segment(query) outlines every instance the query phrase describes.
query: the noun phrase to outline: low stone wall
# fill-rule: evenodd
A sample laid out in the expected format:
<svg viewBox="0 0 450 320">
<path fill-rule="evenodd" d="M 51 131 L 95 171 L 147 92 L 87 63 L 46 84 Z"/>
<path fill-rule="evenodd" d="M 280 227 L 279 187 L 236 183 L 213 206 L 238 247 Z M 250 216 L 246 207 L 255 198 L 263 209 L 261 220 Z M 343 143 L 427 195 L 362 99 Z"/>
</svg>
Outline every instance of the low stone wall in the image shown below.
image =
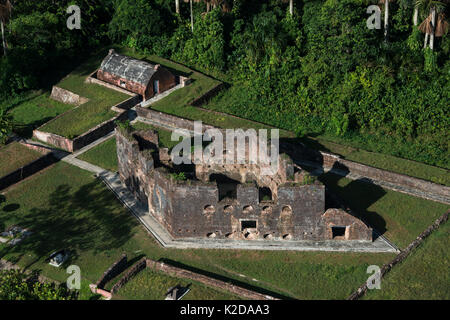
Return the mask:
<svg viewBox="0 0 450 320">
<path fill-rule="evenodd" d="M 224 83 L 220 83 L 201 96 L 193 100 L 190 104 L 190 105 L 195 106 L 200 106 L 204 104 L 210 100 L 212 98 L 217 95 L 220 91 L 224 89 L 225 86 Z"/>
<path fill-rule="evenodd" d="M 114 111 L 117 112 L 122 112 L 130 109 L 141 102 L 142 100 L 142 98 L 138 95 L 137 94 L 132 97 L 110 108 Z"/>
<path fill-rule="evenodd" d="M 149 120 L 157 122 L 163 125 L 184 129 L 192 131 L 194 130 L 194 121 L 182 118 L 165 113 L 153 110 L 148 108 L 144 108 L 140 106 L 135 107 L 138 116 Z M 205 130 L 215 128 L 212 126 L 203 124 L 202 128 L 204 132 Z"/>
<path fill-rule="evenodd" d="M 58 160 L 50 153 L 48 153 L 43 156 L 32 162 L 0 178 L 0 190 L 4 189 L 28 177 L 49 166 Z"/>
<path fill-rule="evenodd" d="M 56 134 L 41 131 L 37 129 L 33 131 L 33 137 L 37 139 L 50 145 L 52 145 L 69 152 L 73 152 L 73 141 L 69 139 Z"/>
<path fill-rule="evenodd" d="M 39 128 L 33 131 L 33 137 L 50 145 L 52 145 L 69 152 L 74 152 L 95 141 L 114 130 L 116 120 L 125 120 L 128 118 L 127 111 L 120 108 L 118 108 L 119 114 L 111 119 L 105 121 L 72 140 L 59 135 L 47 132 L 40 131 Z M 121 107 L 125 107 L 129 106 L 135 102 L 137 98 L 133 97 L 123 102 L 125 104 Z M 55 120 L 55 118 L 49 121 Z"/>
<path fill-rule="evenodd" d="M 216 288 L 230 292 L 233 294 L 249 299 L 254 300 L 278 300 L 277 298 L 252 291 L 218 280 L 196 273 L 183 269 L 168 265 L 164 263 L 151 260 L 147 258 L 147 267 L 153 270 L 160 271 L 179 278 L 185 278 L 202 283 L 208 286 Z"/>
<path fill-rule="evenodd" d="M 346 172 L 358 175 L 374 180 L 382 181 L 409 188 L 413 188 L 424 192 L 439 195 L 450 201 L 450 187 L 441 185 L 417 178 L 380 169 L 352 161 L 343 159 L 336 155 L 324 152 L 320 152 L 320 155 L 314 159 L 307 157 L 308 152 L 301 152 L 300 157 L 307 161 L 314 161 L 316 166 L 320 166 L 326 169 L 332 169 L 346 173 Z M 308 153 L 310 154 L 317 153 L 317 151 L 313 152 Z"/>
<path fill-rule="evenodd" d="M 119 274 L 126 268 L 127 262 L 127 258 L 126 254 L 123 254 L 109 269 L 105 271 L 101 277 L 97 282 L 95 286 L 98 288 L 103 289 L 105 284 Z"/>
<path fill-rule="evenodd" d="M 126 111 L 122 111 L 119 115 L 108 120 L 100 124 L 74 139 L 73 138 L 72 145 L 72 152 L 76 151 L 93 142 L 113 131 L 116 125 L 116 120 L 124 120 L 128 118 Z"/>
<path fill-rule="evenodd" d="M 111 293 L 114 294 L 121 288 L 138 273 L 146 268 L 146 260 L 148 260 L 144 257 L 134 264 L 125 274 L 111 289 Z"/>
<path fill-rule="evenodd" d="M 408 245 L 408 247 L 399 254 L 390 262 L 384 265 L 383 266 L 380 271 L 380 277 L 381 279 L 396 265 L 402 262 L 409 256 L 411 252 L 419 246 L 433 231 L 437 230 L 440 226 L 448 221 L 450 210 L 448 210 L 431 225 L 425 230 L 413 241 Z M 357 300 L 363 296 L 368 290 L 367 283 L 363 283 L 347 300 Z"/>
<path fill-rule="evenodd" d="M 78 95 L 68 90 L 55 86 L 53 86 L 51 95 L 50 97 L 54 100 L 59 101 L 65 104 L 77 105 L 78 106 L 89 101 L 89 99 Z"/>
<path fill-rule="evenodd" d="M 113 287 L 110 292 L 104 290 L 104 285 L 110 280 L 119 274 L 126 268 L 127 260 L 125 253 L 121 258 L 112 265 L 95 284 L 91 284 L 90 288 L 93 293 L 99 294 L 108 300 L 112 298 L 112 295 L 116 293 L 129 281 L 136 275 L 143 270 L 147 268 L 155 271 L 159 271 L 175 277 L 188 279 L 202 283 L 207 286 L 227 291 L 238 296 L 253 300 L 278 300 L 277 298 L 267 295 L 262 294 L 240 287 L 197 273 L 176 267 L 160 262 L 143 257 L 131 267 Z"/>
</svg>

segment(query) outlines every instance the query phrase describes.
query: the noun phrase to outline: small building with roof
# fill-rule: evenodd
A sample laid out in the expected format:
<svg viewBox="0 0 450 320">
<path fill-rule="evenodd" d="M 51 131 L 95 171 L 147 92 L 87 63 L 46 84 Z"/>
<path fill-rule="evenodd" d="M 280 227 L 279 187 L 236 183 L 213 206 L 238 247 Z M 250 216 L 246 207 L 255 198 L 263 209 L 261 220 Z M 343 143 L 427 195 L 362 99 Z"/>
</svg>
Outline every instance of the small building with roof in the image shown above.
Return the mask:
<svg viewBox="0 0 450 320">
<path fill-rule="evenodd" d="M 101 80 L 142 96 L 144 101 L 175 86 L 176 84 L 176 76 L 167 69 L 158 64 L 153 65 L 147 62 L 116 53 L 112 48 L 102 62 L 100 67 L 97 72 L 97 79 Z"/>
</svg>

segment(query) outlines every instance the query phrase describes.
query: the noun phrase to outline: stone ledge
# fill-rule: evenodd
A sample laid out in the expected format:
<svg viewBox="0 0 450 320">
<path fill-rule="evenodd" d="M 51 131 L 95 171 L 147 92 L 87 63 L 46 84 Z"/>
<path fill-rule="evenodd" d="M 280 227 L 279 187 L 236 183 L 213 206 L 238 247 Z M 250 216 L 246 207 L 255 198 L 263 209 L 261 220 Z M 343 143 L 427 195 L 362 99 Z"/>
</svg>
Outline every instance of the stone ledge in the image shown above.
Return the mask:
<svg viewBox="0 0 450 320">
<path fill-rule="evenodd" d="M 69 104 L 78 106 L 85 103 L 89 101 L 89 99 L 81 96 L 70 91 L 56 86 L 53 86 L 50 98 L 57 101 L 61 102 L 65 104 Z"/>
</svg>

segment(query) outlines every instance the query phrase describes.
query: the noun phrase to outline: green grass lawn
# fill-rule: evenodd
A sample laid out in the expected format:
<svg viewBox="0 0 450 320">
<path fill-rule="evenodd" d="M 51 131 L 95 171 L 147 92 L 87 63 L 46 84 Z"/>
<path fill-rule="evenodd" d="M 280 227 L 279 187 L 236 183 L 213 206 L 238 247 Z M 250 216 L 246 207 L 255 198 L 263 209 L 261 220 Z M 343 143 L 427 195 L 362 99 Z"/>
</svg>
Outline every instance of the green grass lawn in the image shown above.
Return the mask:
<svg viewBox="0 0 450 320">
<path fill-rule="evenodd" d="M 68 278 L 65 269 L 49 266 L 44 260 L 54 250 L 62 248 L 71 248 L 75 255 L 64 265 L 76 264 L 81 268 L 82 282 L 81 298 L 86 299 L 94 298 L 88 288 L 89 283 L 95 283 L 104 271 L 125 252 L 133 263 L 143 256 L 156 260 L 165 259 L 166 263 L 180 265 L 253 289 L 283 297 L 305 299 L 344 299 L 367 278 L 366 269 L 371 264 L 381 265 L 393 258 L 393 254 L 337 253 L 321 252 L 281 252 L 267 251 L 168 249 L 161 248 L 103 184 L 94 178 L 92 174 L 65 163 L 60 162 L 40 172 L 5 191 L 6 203 L 0 206 L 0 230 L 15 224 L 29 228 L 35 233 L 17 246 L 11 247 L 0 245 L 0 257 L 7 259 L 29 269 L 41 270 L 42 274 L 50 278 L 63 282 Z"/>
<path fill-rule="evenodd" d="M 343 145 L 329 141 L 324 138 L 306 138 L 301 141 L 313 148 L 324 151 L 328 151 L 339 155 L 346 159 L 372 166 L 378 168 L 427 180 L 444 185 L 450 186 L 450 170 L 428 165 L 418 162 L 400 158 L 385 154 L 369 152 L 361 149 Z"/>
<path fill-rule="evenodd" d="M 141 122 L 137 122 L 133 124 L 133 127 L 138 130 L 153 130 L 158 132 L 159 140 L 159 146 L 163 148 L 167 148 L 171 149 L 172 148 L 180 142 L 178 141 L 172 141 L 171 137 L 172 135 L 172 131 L 163 129 L 163 128 L 152 126 L 152 125 Z"/>
<path fill-rule="evenodd" d="M 47 124 L 41 128 L 42 131 L 54 133 L 72 139 L 80 135 L 99 124 L 117 115 L 117 113 L 109 109 L 114 105 L 131 97 L 130 96 L 120 92 L 95 84 L 88 84 L 84 82 L 87 76 L 97 68 L 98 68 L 102 60 L 107 55 L 107 50 L 102 50 L 80 66 L 57 84 L 61 88 L 66 89 L 89 99 L 88 102 L 68 112 L 63 116 Z"/>
<path fill-rule="evenodd" d="M 12 142 L 0 148 L 0 178 L 10 173 L 43 156 L 44 155 L 36 151 L 28 148 L 17 142 Z"/>
<path fill-rule="evenodd" d="M 116 146 L 116 141 L 115 137 L 100 144 L 80 155 L 78 159 L 85 161 L 111 171 L 116 172 L 118 171 L 118 164 Z M 177 141 L 172 141 L 171 136 L 172 132 L 161 128 L 155 127 L 151 125 L 140 122 L 138 122 L 132 125 L 136 130 L 153 130 L 157 131 L 159 135 L 160 147 L 166 147 L 170 149 L 178 143 Z"/>
<path fill-rule="evenodd" d="M 390 171 L 408 175 L 445 185 L 450 186 L 450 171 L 446 169 L 433 166 L 385 154 L 369 152 L 362 149 L 349 146 L 349 142 L 339 138 L 324 135 L 320 135 L 316 137 L 307 136 L 302 138 L 302 142 L 311 147 L 317 150 L 328 151 L 342 156 L 347 159 Z M 250 106 L 246 105 L 240 106 L 239 113 L 243 118 L 232 117 L 231 110 L 227 109 L 227 105 L 241 105 L 240 98 L 241 90 L 232 85 L 202 107 L 206 109 L 225 113 L 220 115 L 183 104 L 177 103 L 178 99 L 172 99 L 170 96 L 157 102 L 151 106 L 153 109 L 194 120 L 201 120 L 205 123 L 224 128 L 266 128 L 270 126 L 245 120 L 247 116 L 249 120 L 255 112 L 250 110 L 252 108 L 257 108 L 257 105 Z M 295 133 L 284 130 L 280 130 L 280 137 L 292 137 Z M 329 141 L 332 139 L 337 141 L 335 142 Z"/>
<path fill-rule="evenodd" d="M 114 137 L 100 144 L 80 155 L 78 159 L 85 161 L 111 171 L 114 172 L 118 172 L 118 162 L 116 148 L 116 138 Z"/>
<path fill-rule="evenodd" d="M 385 277 L 382 281 L 380 290 L 371 290 L 366 294 L 365 299 L 413 299 L 421 300 L 436 299 L 450 300 L 450 273 L 448 272 L 450 264 L 450 258 L 448 246 L 448 241 L 450 237 L 450 224 L 447 222 L 434 232 L 415 250 L 411 254 L 404 262 L 394 267 Z"/>
<path fill-rule="evenodd" d="M 164 300 L 167 290 L 171 287 L 178 285 L 185 287 L 189 287 L 191 289 L 183 298 L 183 300 L 235 300 L 240 298 L 229 293 L 220 291 L 214 288 L 209 287 L 201 283 L 191 281 L 188 279 L 176 278 L 159 271 L 155 271 L 148 269 L 144 269 L 129 282 L 118 291 L 114 298 L 119 299 L 150 300 Z"/>
<path fill-rule="evenodd" d="M 21 136 L 28 138 L 32 137 L 32 131 L 55 117 L 73 108 L 74 106 L 61 103 L 50 98 L 50 93 L 31 92 L 17 98 L 7 106 L 8 112 L 12 115 L 15 126 L 14 131 Z"/>
<path fill-rule="evenodd" d="M 415 197 L 383 188 L 360 181 L 352 180 L 330 173 L 326 173 L 319 178 L 331 191 L 339 196 L 357 213 L 366 219 L 368 223 L 400 247 L 404 248 L 412 241 L 438 217 L 448 210 L 449 206 L 444 204 Z"/>
</svg>

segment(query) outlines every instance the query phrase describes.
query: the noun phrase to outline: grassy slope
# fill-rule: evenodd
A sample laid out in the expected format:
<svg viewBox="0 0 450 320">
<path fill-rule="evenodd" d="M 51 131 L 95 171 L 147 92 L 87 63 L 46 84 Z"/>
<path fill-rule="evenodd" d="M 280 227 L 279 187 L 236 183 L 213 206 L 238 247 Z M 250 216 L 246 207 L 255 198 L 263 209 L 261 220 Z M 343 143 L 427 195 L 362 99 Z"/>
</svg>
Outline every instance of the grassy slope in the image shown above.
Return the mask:
<svg viewBox="0 0 450 320">
<path fill-rule="evenodd" d="M 350 160 L 373 166 L 379 168 L 428 180 L 445 185 L 450 186 L 450 171 L 446 169 L 428 165 L 421 163 L 384 154 L 370 152 L 360 149 L 347 146 L 348 141 L 330 142 L 331 137 L 319 136 L 314 138 L 310 137 L 305 137 L 302 139 L 304 143 L 316 149 L 327 151 L 340 155 Z M 201 120 L 205 123 L 224 128 L 268 128 L 269 125 L 260 124 L 241 118 L 234 117 L 226 114 L 218 114 L 197 108 L 188 106 L 186 101 L 176 95 L 176 91 L 168 97 L 157 102 L 151 106 L 153 109 L 194 120 Z M 226 112 L 228 111 L 223 107 L 230 103 L 229 100 L 235 100 L 239 98 L 232 95 L 240 92 L 232 87 L 222 92 L 202 107 L 213 111 Z M 280 130 L 280 137 L 293 136 L 294 133 L 284 130 Z M 242 116 L 246 116 L 246 106 L 242 106 Z M 252 113 L 248 113 L 249 118 Z"/>
<path fill-rule="evenodd" d="M 413 197 L 405 194 L 382 188 L 378 186 L 359 181 L 355 181 L 332 174 L 328 173 L 323 175 L 319 179 L 333 192 L 338 195 L 354 210 L 363 217 L 376 229 L 397 245 L 404 248 L 438 217 L 450 208 L 446 205 L 435 202 Z"/>
<path fill-rule="evenodd" d="M 43 156 L 42 154 L 34 150 L 32 150 L 24 146 L 17 142 L 13 142 L 3 147 L 0 148 L 0 177 L 2 177 L 9 173 L 10 173 L 35 160 Z"/>
<path fill-rule="evenodd" d="M 69 90 L 86 98 L 90 99 L 88 102 L 68 112 L 63 116 L 49 123 L 42 128 L 42 131 L 54 133 L 70 138 L 78 136 L 104 121 L 114 117 L 117 113 L 110 110 L 112 106 L 129 98 L 130 96 L 96 84 L 88 84 L 84 82 L 87 76 L 97 68 L 106 54 L 104 49 L 101 52 L 95 55 L 76 69 L 60 82 L 56 86 Z"/>
<path fill-rule="evenodd" d="M 394 268 L 382 281 L 380 290 L 370 290 L 364 298 L 369 299 L 443 299 L 447 300 L 450 299 L 450 275 L 448 271 L 450 263 L 450 258 L 448 246 L 448 240 L 450 237 L 450 224 L 447 222 L 426 239 L 424 243 L 420 246 L 402 263 Z"/>
<path fill-rule="evenodd" d="M 118 162 L 116 150 L 116 141 L 115 137 L 113 137 L 82 154 L 78 158 L 78 159 L 91 163 L 100 167 L 114 172 L 118 171 Z"/>
<path fill-rule="evenodd" d="M 61 103 L 50 98 L 50 93 L 41 94 L 37 92 L 32 92 L 24 96 L 15 103 L 9 106 L 9 112 L 13 117 L 16 127 L 14 131 L 20 135 L 28 138 L 32 136 L 32 131 L 55 117 L 73 108 L 73 106 Z"/>
<path fill-rule="evenodd" d="M 82 298 L 90 298 L 88 283 L 94 283 L 107 268 L 125 251 L 128 255 L 130 260 L 135 261 L 144 255 L 155 260 L 163 258 L 195 268 L 228 278 L 245 285 L 263 288 L 285 296 L 305 299 L 318 298 L 345 298 L 367 278 L 366 270 L 368 265 L 375 264 L 380 265 L 393 258 L 392 254 L 335 253 L 319 252 L 288 252 L 221 250 L 191 250 L 163 249 L 152 239 L 103 184 L 95 179 L 90 173 L 64 163 L 59 163 L 6 190 L 6 202 L 0 209 L 0 230 L 13 224 L 28 227 L 34 231 L 33 235 L 15 247 L 0 246 L 0 256 L 33 269 L 40 269 L 44 275 L 65 282 L 67 275 L 64 268 L 58 269 L 46 264 L 44 260 L 54 249 L 71 247 L 77 252 L 68 264 L 80 265 L 82 275 Z M 253 277 L 260 281 L 254 282 Z"/>
<path fill-rule="evenodd" d="M 323 138 L 306 138 L 302 141 L 307 145 L 319 150 L 326 151 L 341 155 L 343 158 L 368 165 L 378 168 L 427 180 L 444 185 L 450 186 L 450 170 L 433 166 L 410 160 L 400 158 L 384 154 L 370 152 L 360 149 L 347 146 L 332 142 Z"/>
<path fill-rule="evenodd" d="M 161 272 L 145 269 L 123 287 L 119 291 L 115 297 L 121 299 L 148 300 L 163 300 L 168 289 L 173 286 L 180 285 L 185 287 L 189 286 L 191 290 L 185 295 L 183 299 L 188 300 L 235 300 L 240 298 L 227 293 L 219 291 L 219 290 L 208 287 L 201 283 L 190 281 L 189 279 L 185 279 L 169 276 Z"/>
<path fill-rule="evenodd" d="M 138 130 L 154 130 L 158 132 L 159 139 L 159 143 L 160 147 L 167 148 L 171 149 L 172 148 L 180 142 L 178 141 L 172 141 L 171 137 L 172 133 L 172 131 L 167 130 L 157 127 L 144 123 L 140 122 L 136 122 L 138 123 L 133 124 L 133 127 Z"/>
<path fill-rule="evenodd" d="M 111 138 L 82 154 L 78 158 L 103 168 L 114 172 L 118 171 L 118 164 L 116 148 L 116 138 Z M 140 122 L 133 125 L 136 129 L 141 130 L 147 130 L 149 129 L 158 131 L 160 143 L 160 147 L 166 147 L 170 149 L 178 143 L 177 141 L 171 141 L 171 131 L 166 130 L 159 128 Z"/>
</svg>

